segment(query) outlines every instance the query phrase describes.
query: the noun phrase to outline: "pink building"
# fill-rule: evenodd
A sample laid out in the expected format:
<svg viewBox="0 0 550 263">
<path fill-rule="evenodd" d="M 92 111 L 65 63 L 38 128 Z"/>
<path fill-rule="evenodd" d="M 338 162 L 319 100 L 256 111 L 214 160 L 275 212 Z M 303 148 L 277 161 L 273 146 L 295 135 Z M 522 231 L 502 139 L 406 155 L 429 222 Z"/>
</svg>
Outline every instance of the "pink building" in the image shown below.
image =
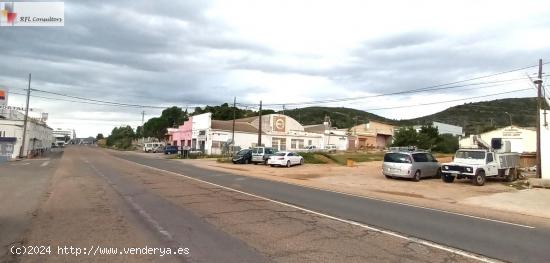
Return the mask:
<svg viewBox="0 0 550 263">
<path fill-rule="evenodd" d="M 178 147 L 185 146 L 191 146 L 192 138 L 192 116 L 191 118 L 190 116 L 188 121 L 184 122 L 184 124 L 179 126 L 178 129 L 173 131 L 169 132 L 168 137 L 169 137 L 168 141 L 171 145 L 180 146 Z"/>
</svg>

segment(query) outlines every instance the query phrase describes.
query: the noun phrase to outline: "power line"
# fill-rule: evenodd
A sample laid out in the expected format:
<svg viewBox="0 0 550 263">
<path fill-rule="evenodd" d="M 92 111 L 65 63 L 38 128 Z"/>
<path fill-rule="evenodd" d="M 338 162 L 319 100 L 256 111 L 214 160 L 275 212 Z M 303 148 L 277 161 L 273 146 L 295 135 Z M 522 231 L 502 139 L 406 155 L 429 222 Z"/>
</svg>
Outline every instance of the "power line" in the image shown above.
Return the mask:
<svg viewBox="0 0 550 263">
<path fill-rule="evenodd" d="M 367 98 L 384 96 L 391 95 L 402 94 L 412 92 L 426 91 L 431 90 L 435 90 L 438 88 L 442 87 L 470 81 L 475 80 L 492 77 L 519 71 L 539 66 L 537 65 L 532 65 L 528 66 L 511 70 L 496 73 L 468 79 L 430 86 L 423 88 L 412 90 L 396 93 L 383 94 L 371 96 L 349 98 L 333 99 L 314 101 L 295 103 L 284 103 L 264 104 L 264 106 L 271 106 L 292 105 L 300 105 L 321 104 L 326 103 L 339 102 L 353 100 L 357 100 Z M 547 62 L 542 65 L 550 63 L 550 62 Z M 247 104 L 250 105 L 258 105 L 256 104 Z M 241 104 L 239 105 L 243 106 L 246 104 Z"/>
<path fill-rule="evenodd" d="M 452 100 L 442 101 L 430 103 L 417 104 L 413 105 L 397 106 L 392 107 L 378 108 L 366 109 L 363 111 L 384 110 L 391 109 L 404 108 L 422 106 L 439 104 L 453 102 L 468 100 L 472 99 L 481 98 L 500 95 L 518 92 L 522 91 L 531 90 L 531 88 L 525 88 L 527 89 L 512 90 L 512 91 L 497 93 L 479 96 L 465 98 Z"/>
</svg>

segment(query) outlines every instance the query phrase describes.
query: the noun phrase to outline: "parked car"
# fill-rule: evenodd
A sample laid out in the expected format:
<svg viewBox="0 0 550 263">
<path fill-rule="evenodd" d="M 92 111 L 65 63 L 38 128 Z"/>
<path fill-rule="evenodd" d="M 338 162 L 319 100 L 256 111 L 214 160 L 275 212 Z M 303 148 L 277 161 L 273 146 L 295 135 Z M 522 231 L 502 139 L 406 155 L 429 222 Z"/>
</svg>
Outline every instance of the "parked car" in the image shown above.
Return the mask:
<svg viewBox="0 0 550 263">
<path fill-rule="evenodd" d="M 277 151 L 276 149 L 269 147 L 254 147 L 252 150 L 252 163 L 256 164 L 261 163 L 267 164 L 267 161 L 271 155 L 275 154 Z"/>
<path fill-rule="evenodd" d="M 143 147 L 143 151 L 148 153 L 151 152 L 162 152 L 164 147 L 164 143 L 156 142 L 154 143 L 145 143 Z"/>
<path fill-rule="evenodd" d="M 252 162 L 252 150 L 250 149 L 243 149 L 238 152 L 233 156 L 232 161 L 235 164 L 239 163 L 243 164 L 247 164 Z"/>
<path fill-rule="evenodd" d="M 178 146 L 173 146 L 169 145 L 164 148 L 164 154 L 177 154 L 178 152 Z"/>
<path fill-rule="evenodd" d="M 292 152 L 279 152 L 269 157 L 268 162 L 269 165 L 273 167 L 274 166 L 283 166 L 290 167 L 293 165 L 303 165 L 304 163 L 304 158 L 296 153 Z"/>
<path fill-rule="evenodd" d="M 441 177 L 441 170 L 439 162 L 435 159 L 431 153 L 424 151 L 419 151 L 413 150 L 411 151 L 392 151 L 385 153 L 382 170 L 386 178 L 400 177 L 413 179 L 414 181 L 418 181 L 424 177 Z"/>
<path fill-rule="evenodd" d="M 337 146 L 333 144 L 327 144 L 325 147 L 325 151 L 329 153 L 335 153 L 337 150 Z"/>
<path fill-rule="evenodd" d="M 310 146 L 305 147 L 304 151 L 307 152 L 317 152 L 321 150 L 322 149 L 318 148 L 314 145 L 308 145 Z"/>
</svg>

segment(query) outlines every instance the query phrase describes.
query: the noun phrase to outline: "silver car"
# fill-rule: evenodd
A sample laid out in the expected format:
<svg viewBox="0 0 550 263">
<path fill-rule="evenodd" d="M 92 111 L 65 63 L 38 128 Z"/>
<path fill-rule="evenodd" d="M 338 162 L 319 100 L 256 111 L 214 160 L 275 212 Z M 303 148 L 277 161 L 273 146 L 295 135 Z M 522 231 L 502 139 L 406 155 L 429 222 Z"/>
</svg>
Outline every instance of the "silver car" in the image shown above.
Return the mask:
<svg viewBox="0 0 550 263">
<path fill-rule="evenodd" d="M 384 154 L 383 173 L 386 178 L 400 177 L 405 178 L 411 178 L 415 181 L 419 181 L 423 177 L 441 177 L 441 170 L 439 162 L 435 159 L 431 153 L 424 151 L 391 151 Z"/>
</svg>

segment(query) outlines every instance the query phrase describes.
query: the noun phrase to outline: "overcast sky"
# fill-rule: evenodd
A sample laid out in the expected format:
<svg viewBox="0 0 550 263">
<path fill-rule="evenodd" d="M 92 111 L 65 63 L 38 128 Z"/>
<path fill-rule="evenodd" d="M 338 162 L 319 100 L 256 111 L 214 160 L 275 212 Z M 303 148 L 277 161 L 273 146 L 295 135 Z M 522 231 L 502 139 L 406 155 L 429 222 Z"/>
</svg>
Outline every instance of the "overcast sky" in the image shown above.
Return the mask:
<svg viewBox="0 0 550 263">
<path fill-rule="evenodd" d="M 65 1 L 65 27 L 0 27 L 0 86 L 9 88 L 11 92 L 24 93 L 28 73 L 32 72 L 32 88 L 87 98 L 143 105 L 192 107 L 197 104 L 218 104 L 232 101 L 235 95 L 239 103 L 287 103 L 371 95 L 415 89 L 467 79 L 536 64 L 539 58 L 550 61 L 550 1 L 346 1 L 254 0 L 207 1 Z M 50 113 L 49 125 L 55 128 L 75 128 L 79 137 L 94 136 L 100 132 L 108 135 L 114 126 L 125 124 L 135 126 L 141 124 L 141 110 L 146 111 L 146 119 L 158 115 L 160 109 L 103 106 L 31 97 L 31 107 Z M 520 80 L 493 87 L 475 86 L 405 95 L 381 97 L 323 105 L 371 109 L 466 98 L 531 87 L 528 81 Z M 418 107 L 370 111 L 386 117 L 401 119 L 427 115 L 464 102 L 457 102 Z M 473 82 L 515 79 L 537 71 L 533 68 Z M 496 98 L 536 96 L 533 90 L 474 100 L 487 100 Z M 24 96 L 10 93 L 9 105 L 24 106 Z M 54 95 L 34 92 L 33 95 L 62 98 Z"/>
</svg>

